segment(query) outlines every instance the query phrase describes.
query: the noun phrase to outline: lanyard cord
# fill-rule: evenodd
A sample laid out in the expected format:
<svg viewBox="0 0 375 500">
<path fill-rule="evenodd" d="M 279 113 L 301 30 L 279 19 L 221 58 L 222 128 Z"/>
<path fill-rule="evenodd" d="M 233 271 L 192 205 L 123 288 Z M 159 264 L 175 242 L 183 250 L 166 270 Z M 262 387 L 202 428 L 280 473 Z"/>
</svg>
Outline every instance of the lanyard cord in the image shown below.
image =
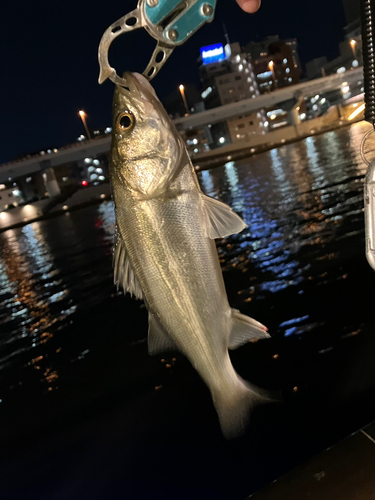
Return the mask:
<svg viewBox="0 0 375 500">
<path fill-rule="evenodd" d="M 362 43 L 363 49 L 365 101 L 366 105 L 365 118 L 375 129 L 375 4 L 374 0 L 361 0 L 361 7 L 362 29 Z"/>
</svg>

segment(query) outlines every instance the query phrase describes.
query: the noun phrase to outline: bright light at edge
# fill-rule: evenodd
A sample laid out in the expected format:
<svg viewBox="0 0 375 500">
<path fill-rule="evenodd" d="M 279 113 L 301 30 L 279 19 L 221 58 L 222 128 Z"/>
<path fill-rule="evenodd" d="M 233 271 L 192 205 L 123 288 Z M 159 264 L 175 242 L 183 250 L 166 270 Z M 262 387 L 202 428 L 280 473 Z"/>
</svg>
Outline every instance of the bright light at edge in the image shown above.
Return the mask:
<svg viewBox="0 0 375 500">
<path fill-rule="evenodd" d="M 348 118 L 348 120 L 352 120 L 353 119 L 361 113 L 365 108 L 365 104 L 363 104 L 357 108 Z"/>
</svg>

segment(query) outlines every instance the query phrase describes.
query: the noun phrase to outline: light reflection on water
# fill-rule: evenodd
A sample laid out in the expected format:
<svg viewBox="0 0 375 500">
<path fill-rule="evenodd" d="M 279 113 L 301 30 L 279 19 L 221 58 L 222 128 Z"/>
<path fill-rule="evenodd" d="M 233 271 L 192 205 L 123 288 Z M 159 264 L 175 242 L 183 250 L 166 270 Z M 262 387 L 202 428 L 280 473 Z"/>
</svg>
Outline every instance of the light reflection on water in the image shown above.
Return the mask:
<svg viewBox="0 0 375 500">
<path fill-rule="evenodd" d="M 306 282 L 317 281 L 317 285 L 341 279 L 346 273 L 330 277 L 328 272 L 315 275 L 314 267 L 321 268 L 321 263 L 340 258 L 340 251 L 334 243 L 336 239 L 344 240 L 350 236 L 363 235 L 363 198 L 362 189 L 363 177 L 366 168 L 359 156 L 359 144 L 368 125 L 360 124 L 339 132 L 331 132 L 280 148 L 247 160 L 227 163 L 224 167 L 200 174 L 203 188 L 208 194 L 215 195 L 214 187 L 224 176 L 226 183 L 221 183 L 219 198 L 224 201 L 230 200 L 232 206 L 240 213 L 249 227 L 241 235 L 219 242 L 219 252 L 224 271 L 233 271 L 233 267 L 247 276 L 248 287 L 244 287 L 238 292 L 245 301 L 260 300 L 295 286 L 296 294 L 303 294 Z M 304 327 L 287 327 L 288 321 L 281 322 L 278 329 L 286 335 L 308 331 L 315 323 L 308 324 L 309 315 L 302 315 Z M 346 226 L 349 221 L 357 224 L 350 234 Z M 326 248 L 332 246 L 332 250 L 327 253 Z M 308 251 L 310 258 L 305 257 Z"/>
<path fill-rule="evenodd" d="M 349 243 L 363 238 L 362 186 L 365 169 L 359 154 L 359 144 L 367 127 L 361 123 L 346 129 L 314 137 L 244 160 L 228 163 L 215 169 L 201 172 L 199 178 L 204 192 L 231 205 L 244 219 L 249 226 L 241 234 L 218 241 L 218 249 L 230 301 L 233 306 L 273 327 L 271 334 L 290 336 L 303 334 L 324 323 L 312 301 L 319 298 L 315 291 L 346 279 L 345 261 L 351 257 Z M 117 297 L 112 283 L 111 252 L 115 221 L 112 202 L 105 202 L 54 219 L 38 222 L 0 234 L 0 387 L 5 393 L 14 382 L 23 384 L 32 376 L 35 383 L 32 390 L 50 391 L 60 386 L 60 372 L 73 362 L 75 367 L 89 358 L 99 337 L 107 335 L 110 340 L 111 332 L 90 333 L 85 327 L 90 317 L 101 318 L 102 325 L 114 325 L 113 312 L 105 301 L 125 301 L 124 297 Z M 127 317 L 120 321 L 121 334 L 127 335 Z M 128 302 L 133 311 L 139 310 L 139 302 Z M 143 329 L 139 336 L 145 336 L 148 329 Z"/>
<path fill-rule="evenodd" d="M 30 378 L 30 369 L 38 372 L 37 378 L 41 384 L 41 390 L 49 392 L 58 387 L 59 372 L 56 367 L 61 351 L 62 334 L 70 328 L 78 307 L 82 308 L 104 299 L 95 291 L 95 285 L 100 285 L 103 279 L 103 260 L 109 256 L 113 237 L 114 219 L 112 203 L 103 203 L 91 211 L 84 211 L 41 222 L 36 222 L 19 229 L 9 230 L 0 235 L 1 246 L 0 257 L 0 322 L 1 326 L 0 347 L 0 380 L 8 380 L 8 369 L 21 385 Z M 86 353 L 72 352 L 72 360 L 83 359 Z M 110 264 L 105 269 L 105 281 L 110 280 Z M 111 285 L 107 282 L 104 291 L 110 289 Z M 99 261 L 101 265 L 94 266 Z"/>
</svg>

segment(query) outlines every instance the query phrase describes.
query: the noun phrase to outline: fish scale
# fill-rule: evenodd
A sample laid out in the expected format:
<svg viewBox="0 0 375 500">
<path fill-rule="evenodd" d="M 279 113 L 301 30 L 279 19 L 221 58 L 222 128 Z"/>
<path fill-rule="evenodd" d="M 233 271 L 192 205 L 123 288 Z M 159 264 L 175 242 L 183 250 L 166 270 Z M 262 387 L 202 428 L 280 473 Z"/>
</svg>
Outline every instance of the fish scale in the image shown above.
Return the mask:
<svg viewBox="0 0 375 500">
<path fill-rule="evenodd" d="M 127 89 L 117 87 L 114 99 L 113 135 L 110 174 L 115 204 L 117 228 L 114 259 L 115 263 L 115 279 L 124 289 L 144 299 L 149 313 L 148 351 L 152 354 L 176 348 L 187 357 L 210 389 L 224 435 L 231 438 L 244 430 L 250 408 L 262 398 L 256 390 L 236 374 L 229 357 L 228 348 L 235 348 L 252 339 L 267 337 L 266 327 L 230 308 L 226 293 L 214 239 L 243 230 L 245 224 L 229 207 L 204 195 L 201 190 L 194 170 L 181 139 L 149 83 L 140 75 L 127 73 L 124 77 L 127 82 Z M 125 112 L 132 125 L 122 130 L 120 118 Z"/>
<path fill-rule="evenodd" d="M 116 203 L 118 199 L 126 200 L 116 212 L 124 241 L 129 242 L 126 246 L 134 271 L 138 278 L 150 308 L 157 311 L 160 318 L 175 332 L 177 328 L 186 334 L 187 328 L 196 327 L 194 319 L 197 310 L 200 314 L 200 329 L 207 322 L 207 335 L 212 335 L 212 323 L 215 318 L 215 339 L 224 344 L 224 340 L 230 309 L 225 293 L 221 271 L 216 269 L 218 260 L 215 244 L 204 236 L 202 230 L 196 223 L 199 213 L 200 197 L 195 188 L 195 183 L 190 180 L 190 185 L 196 192 L 187 192 L 177 198 L 165 200 L 161 199 L 134 203 L 130 196 L 115 187 L 114 191 Z M 187 165 L 181 174 L 181 181 L 187 190 L 187 173 L 192 177 L 190 165 Z M 170 302 L 180 298 L 175 296 L 176 290 L 183 299 L 180 303 L 180 314 L 176 315 L 175 304 Z M 207 289 L 224 292 L 217 295 L 221 300 L 214 300 L 206 293 Z M 196 330 L 183 337 L 185 342 L 189 343 Z M 142 219 L 142 227 L 136 222 Z M 181 338 L 178 331 L 177 338 Z M 180 181 L 178 177 L 176 184 Z"/>
</svg>

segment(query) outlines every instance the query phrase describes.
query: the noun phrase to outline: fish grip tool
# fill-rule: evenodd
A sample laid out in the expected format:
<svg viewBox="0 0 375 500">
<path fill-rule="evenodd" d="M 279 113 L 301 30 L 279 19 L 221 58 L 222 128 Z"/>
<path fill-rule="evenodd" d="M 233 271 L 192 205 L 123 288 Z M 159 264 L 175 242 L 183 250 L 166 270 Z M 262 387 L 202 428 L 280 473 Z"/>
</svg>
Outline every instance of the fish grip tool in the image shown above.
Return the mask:
<svg viewBox="0 0 375 500">
<path fill-rule="evenodd" d="M 368 167 L 365 178 L 364 189 L 365 212 L 366 252 L 366 257 L 371 267 L 375 270 L 375 159 L 369 162 L 365 155 L 365 147 L 367 139 L 375 132 L 375 5 L 374 0 L 361 0 L 361 7 L 362 35 L 365 97 L 365 120 L 371 124 L 372 128 L 364 137 L 361 144 L 361 155 L 363 160 Z"/>
<path fill-rule="evenodd" d="M 116 70 L 109 65 L 108 54 L 110 45 L 118 36 L 143 27 L 153 38 L 157 40 L 157 44 L 150 61 L 143 74 L 149 80 L 156 76 L 171 54 L 175 47 L 182 44 L 204 24 L 213 20 L 217 0 L 139 0 L 136 8 L 109 26 L 103 35 L 99 45 L 98 56 L 100 68 L 99 83 L 103 83 L 108 78 L 116 84 L 126 86 L 125 81 L 117 75 Z"/>
</svg>

